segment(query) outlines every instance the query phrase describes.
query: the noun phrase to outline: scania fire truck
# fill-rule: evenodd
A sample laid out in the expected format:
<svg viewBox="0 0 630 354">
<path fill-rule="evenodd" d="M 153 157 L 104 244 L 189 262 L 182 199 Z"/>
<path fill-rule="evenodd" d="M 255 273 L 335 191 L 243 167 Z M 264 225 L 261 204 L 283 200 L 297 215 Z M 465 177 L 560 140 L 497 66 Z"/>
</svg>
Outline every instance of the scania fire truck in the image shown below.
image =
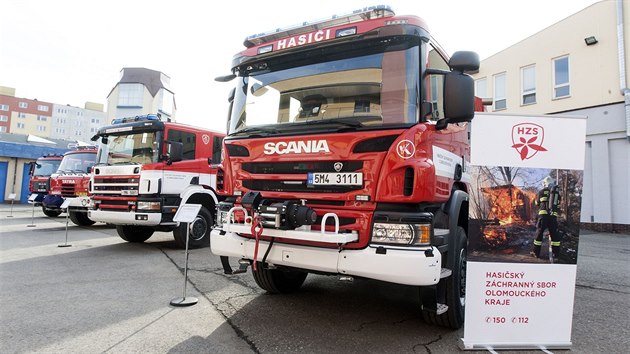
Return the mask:
<svg viewBox="0 0 630 354">
<path fill-rule="evenodd" d="M 91 169 L 94 164 L 97 151 L 96 146 L 83 143 L 78 143 L 68 146 L 73 149 L 65 153 L 56 173 L 51 176 L 49 194 L 44 197 L 43 202 L 43 207 L 45 212 L 58 214 L 62 212 L 60 208 L 65 200 L 70 198 L 71 200 L 68 205 L 68 217 L 75 224 L 81 226 L 88 226 L 94 224 L 94 221 L 90 220 L 87 215 L 87 211 L 89 203 L 88 190 L 88 185 L 90 178 Z"/>
<path fill-rule="evenodd" d="M 31 201 L 37 206 L 42 206 L 42 210 L 46 216 L 52 217 L 56 217 L 60 215 L 61 211 L 45 209 L 42 204 L 43 199 L 49 192 L 50 181 L 50 176 L 57 171 L 63 156 L 58 154 L 49 154 L 38 158 L 35 162 L 31 162 L 29 174 L 30 175 L 29 186 L 29 201 L 33 195 L 37 195 Z"/>
<path fill-rule="evenodd" d="M 186 225 L 181 225 L 173 220 L 179 206 L 188 203 L 202 205 L 197 217 L 190 225 L 189 244 L 191 248 L 207 246 L 218 199 L 215 193 L 217 182 L 217 165 L 220 161 L 222 141 L 225 134 L 163 120 L 157 115 L 145 115 L 114 120 L 111 125 L 100 128 L 92 140 L 100 140 L 97 162 L 92 175 L 91 190 L 92 206 L 88 216 L 93 220 L 116 225 L 118 235 L 124 240 L 130 242 L 143 242 L 150 238 L 155 231 L 173 231 L 175 241 L 178 246 L 184 247 L 186 242 Z"/>
<path fill-rule="evenodd" d="M 221 82 L 236 81 L 236 88 L 231 98 L 228 134 L 224 142 L 223 172 L 225 181 L 221 192 L 229 196 L 218 205 L 217 226 L 211 233 L 211 251 L 220 256 L 226 273 L 245 272 L 251 264 L 254 279 L 259 286 L 270 293 L 288 293 L 300 288 L 308 273 L 336 275 L 343 279 L 359 277 L 418 287 L 422 315 L 428 322 L 458 329 L 463 323 L 465 296 L 468 200 L 468 172 L 469 151 L 467 124 L 473 117 L 476 106 L 472 78 L 465 73 L 479 69 L 479 58 L 474 52 L 456 52 L 449 58 L 431 36 L 424 21 L 416 16 L 396 16 L 388 6 L 376 6 L 322 20 L 250 36 L 245 41 L 246 49 L 233 57 L 232 74 L 217 78 Z M 228 257 L 238 257 L 239 269 L 233 270 Z"/>
</svg>

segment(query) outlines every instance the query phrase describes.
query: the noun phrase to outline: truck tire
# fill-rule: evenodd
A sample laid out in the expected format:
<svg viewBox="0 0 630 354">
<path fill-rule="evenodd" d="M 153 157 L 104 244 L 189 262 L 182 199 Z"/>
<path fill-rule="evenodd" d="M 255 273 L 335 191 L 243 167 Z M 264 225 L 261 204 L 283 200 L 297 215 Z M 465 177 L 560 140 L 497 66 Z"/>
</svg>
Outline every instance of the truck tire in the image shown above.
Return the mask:
<svg viewBox="0 0 630 354">
<path fill-rule="evenodd" d="M 456 260 L 452 270 L 451 276 L 440 281 L 447 281 L 444 288 L 445 294 L 438 294 L 438 298 L 443 297 L 449 309 L 444 313 L 439 315 L 431 311 L 422 311 L 425 322 L 453 329 L 458 329 L 462 327 L 464 323 L 465 305 L 466 277 L 467 238 L 465 231 L 462 227 L 458 227 L 457 232 L 454 239 L 457 244 L 456 251 Z"/>
<path fill-rule="evenodd" d="M 71 209 L 69 212 L 69 219 L 75 224 L 79 226 L 89 226 L 94 224 L 95 222 L 88 218 L 87 213 L 72 211 Z"/>
<path fill-rule="evenodd" d="M 302 286 L 308 274 L 307 272 L 293 270 L 275 269 L 271 269 L 265 268 L 261 262 L 257 262 L 257 270 L 252 272 L 254 279 L 260 288 L 261 288 L 272 294 L 282 293 L 283 294 L 295 292 Z"/>
<path fill-rule="evenodd" d="M 141 243 L 145 241 L 151 237 L 154 232 L 154 230 L 148 227 L 131 225 L 117 225 L 116 230 L 119 236 L 124 240 L 128 242 L 137 243 Z"/>
<path fill-rule="evenodd" d="M 210 232 L 212 231 L 212 227 L 214 223 L 212 215 L 203 205 L 200 209 L 198 214 L 195 219 L 190 225 L 190 231 L 188 245 L 189 249 L 205 247 L 209 247 L 210 243 Z M 174 239 L 177 246 L 182 249 L 186 247 L 186 223 L 181 223 L 173 232 Z"/>
<path fill-rule="evenodd" d="M 42 210 L 45 215 L 49 217 L 57 217 L 62 213 L 61 211 L 53 210 L 46 209 L 46 208 L 42 206 Z"/>
</svg>

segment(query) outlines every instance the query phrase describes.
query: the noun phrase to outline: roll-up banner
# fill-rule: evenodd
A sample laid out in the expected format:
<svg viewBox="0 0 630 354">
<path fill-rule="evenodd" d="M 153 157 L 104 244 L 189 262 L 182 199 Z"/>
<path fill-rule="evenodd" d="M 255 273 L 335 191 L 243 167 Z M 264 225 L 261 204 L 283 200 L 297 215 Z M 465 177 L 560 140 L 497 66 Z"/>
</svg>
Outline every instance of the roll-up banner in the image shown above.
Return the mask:
<svg viewBox="0 0 630 354">
<path fill-rule="evenodd" d="M 555 115 L 519 115 L 484 113 L 476 114 L 471 125 L 471 184 L 469 209 L 468 252 L 464 338 L 460 341 L 460 348 L 469 350 L 494 349 L 569 349 L 571 345 L 571 334 L 577 260 L 585 146 L 586 117 Z"/>
</svg>

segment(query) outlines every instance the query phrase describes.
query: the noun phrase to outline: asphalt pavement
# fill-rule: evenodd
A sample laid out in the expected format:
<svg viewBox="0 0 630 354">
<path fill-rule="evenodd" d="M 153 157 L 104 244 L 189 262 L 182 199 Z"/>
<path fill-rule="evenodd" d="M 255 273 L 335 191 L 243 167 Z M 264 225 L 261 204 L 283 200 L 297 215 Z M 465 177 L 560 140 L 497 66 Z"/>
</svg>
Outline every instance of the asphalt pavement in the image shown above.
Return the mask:
<svg viewBox="0 0 630 354">
<path fill-rule="evenodd" d="M 184 250 L 176 249 L 170 233 L 157 233 L 143 245 L 123 242 L 111 226 L 98 223 L 90 227 L 79 227 L 67 222 L 64 214 L 57 218 L 46 218 L 40 210 L 22 205 L 0 205 L 0 353 L 9 353 L 304 353 L 456 353 L 463 330 L 453 331 L 425 324 L 417 315 L 413 291 L 408 287 L 365 280 L 344 283 L 331 276 L 310 275 L 300 292 L 290 295 L 268 295 L 257 287 L 250 274 L 236 276 L 223 274 L 218 257 L 212 255 L 208 249 L 190 250 L 188 281 L 184 289 Z M 571 353 L 630 353 L 630 235 L 611 234 L 582 231 L 580 237 Z M 173 307 L 170 301 L 184 296 L 198 299 L 198 304 L 188 307 Z"/>
</svg>

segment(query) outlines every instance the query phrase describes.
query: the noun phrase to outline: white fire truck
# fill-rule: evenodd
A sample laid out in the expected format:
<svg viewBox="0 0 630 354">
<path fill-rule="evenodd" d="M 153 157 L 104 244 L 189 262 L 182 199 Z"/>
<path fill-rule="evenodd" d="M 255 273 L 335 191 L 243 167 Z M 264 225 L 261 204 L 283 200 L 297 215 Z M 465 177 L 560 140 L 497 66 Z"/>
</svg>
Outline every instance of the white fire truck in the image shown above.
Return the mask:
<svg viewBox="0 0 630 354">
<path fill-rule="evenodd" d="M 215 191 L 218 182 L 216 164 L 220 162 L 221 146 L 224 134 L 208 130 L 162 120 L 158 115 L 147 115 L 114 120 L 110 126 L 102 127 L 92 139 L 101 141 L 90 184 L 91 204 L 89 219 L 115 225 L 120 237 L 129 242 L 143 242 L 150 238 L 155 231 L 173 231 L 175 242 L 180 247 L 184 247 L 186 242 L 186 227 L 172 220 L 180 205 L 187 203 L 203 205 L 198 215 L 190 226 L 189 246 L 193 248 L 208 246 L 210 230 L 215 221 L 213 216 L 217 202 Z"/>
</svg>

